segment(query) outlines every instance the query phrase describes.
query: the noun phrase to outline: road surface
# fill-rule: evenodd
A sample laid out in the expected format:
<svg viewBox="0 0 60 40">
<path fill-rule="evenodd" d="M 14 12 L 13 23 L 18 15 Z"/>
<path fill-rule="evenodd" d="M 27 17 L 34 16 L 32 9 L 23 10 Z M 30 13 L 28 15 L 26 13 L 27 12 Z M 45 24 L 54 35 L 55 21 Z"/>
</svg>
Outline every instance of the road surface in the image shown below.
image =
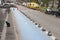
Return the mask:
<svg viewBox="0 0 60 40">
<path fill-rule="evenodd" d="M 60 29 L 60 18 L 56 18 L 56 17 L 51 15 L 47 15 L 42 12 L 35 10 L 34 10 L 21 6 L 22 5 L 18 6 L 20 11 L 21 11 L 26 15 L 39 24 L 41 24 L 42 28 L 43 27 L 49 31 L 50 31 L 54 34 L 53 35 L 57 37 L 57 39 L 59 39 L 60 40 L 60 31 L 59 33 Z"/>
</svg>

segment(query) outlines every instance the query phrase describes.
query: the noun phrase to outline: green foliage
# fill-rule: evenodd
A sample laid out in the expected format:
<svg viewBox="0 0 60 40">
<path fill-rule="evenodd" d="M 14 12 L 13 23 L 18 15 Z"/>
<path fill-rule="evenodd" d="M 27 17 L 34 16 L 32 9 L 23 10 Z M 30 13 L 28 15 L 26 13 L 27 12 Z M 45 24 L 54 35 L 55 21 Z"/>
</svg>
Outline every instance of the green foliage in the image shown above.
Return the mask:
<svg viewBox="0 0 60 40">
<path fill-rule="evenodd" d="M 52 0 L 42 0 L 43 3 L 47 3 L 48 2 Z"/>
<path fill-rule="evenodd" d="M 33 0 L 33 2 L 37 2 L 38 4 L 38 0 Z"/>
</svg>

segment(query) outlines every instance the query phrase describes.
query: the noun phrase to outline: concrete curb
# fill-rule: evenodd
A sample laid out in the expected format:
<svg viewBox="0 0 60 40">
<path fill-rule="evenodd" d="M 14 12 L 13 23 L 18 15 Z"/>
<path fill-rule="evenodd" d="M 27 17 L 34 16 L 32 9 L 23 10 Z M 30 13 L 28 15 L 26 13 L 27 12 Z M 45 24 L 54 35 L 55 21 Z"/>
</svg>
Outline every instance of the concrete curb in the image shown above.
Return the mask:
<svg viewBox="0 0 60 40">
<path fill-rule="evenodd" d="M 31 19 L 29 20 L 33 23 L 40 29 L 44 32 L 47 34 L 45 35 L 47 35 L 51 38 L 53 39 L 51 40 L 56 40 L 57 39 L 51 32 L 46 30 L 45 28 L 41 27 L 41 25 L 34 21 L 32 20 L 34 19 L 32 19 L 25 14 L 20 10 L 22 14 L 23 13 L 28 19 Z"/>
</svg>

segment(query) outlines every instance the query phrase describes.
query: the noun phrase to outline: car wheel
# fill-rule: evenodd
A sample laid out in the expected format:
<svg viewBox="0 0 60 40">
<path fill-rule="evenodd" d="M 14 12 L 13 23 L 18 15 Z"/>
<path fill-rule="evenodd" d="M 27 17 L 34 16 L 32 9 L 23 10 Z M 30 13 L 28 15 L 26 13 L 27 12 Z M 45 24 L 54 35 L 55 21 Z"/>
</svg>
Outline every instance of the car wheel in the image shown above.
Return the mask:
<svg viewBox="0 0 60 40">
<path fill-rule="evenodd" d="M 57 17 L 60 15 L 56 14 L 56 18 Z"/>
<path fill-rule="evenodd" d="M 53 11 L 52 14 L 53 15 L 54 15 Z"/>
<path fill-rule="evenodd" d="M 46 10 L 45 14 L 49 13 L 47 12 Z"/>
</svg>

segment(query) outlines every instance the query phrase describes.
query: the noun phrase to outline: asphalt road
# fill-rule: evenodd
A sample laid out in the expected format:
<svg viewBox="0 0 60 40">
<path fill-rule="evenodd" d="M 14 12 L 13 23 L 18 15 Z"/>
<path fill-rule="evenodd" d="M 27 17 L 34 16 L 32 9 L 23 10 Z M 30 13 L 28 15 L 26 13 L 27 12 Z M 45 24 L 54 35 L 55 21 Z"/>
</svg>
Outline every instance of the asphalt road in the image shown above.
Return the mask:
<svg viewBox="0 0 60 40">
<path fill-rule="evenodd" d="M 60 18 L 56 18 L 56 17 L 51 15 L 47 15 L 42 12 L 35 10 L 34 10 L 21 6 L 22 5 L 18 6 L 20 11 L 21 11 L 26 15 L 32 19 L 39 24 L 42 24 L 40 25 L 49 31 L 51 31 L 52 32 L 54 36 L 56 36 L 58 40 L 60 40 Z"/>
</svg>

